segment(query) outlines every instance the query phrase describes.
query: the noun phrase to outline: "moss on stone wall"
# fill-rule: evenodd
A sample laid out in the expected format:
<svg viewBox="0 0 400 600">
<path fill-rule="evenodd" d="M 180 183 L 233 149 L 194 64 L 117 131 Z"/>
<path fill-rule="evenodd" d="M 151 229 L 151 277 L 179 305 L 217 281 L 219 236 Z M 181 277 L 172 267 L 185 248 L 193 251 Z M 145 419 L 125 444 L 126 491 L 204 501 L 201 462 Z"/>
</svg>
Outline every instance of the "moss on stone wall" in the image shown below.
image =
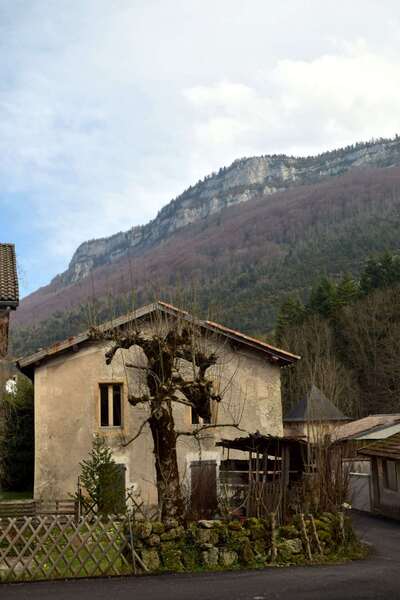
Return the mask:
<svg viewBox="0 0 400 600">
<path fill-rule="evenodd" d="M 133 544 L 136 551 L 151 572 L 171 571 L 176 572 L 203 570 L 254 568 L 277 564 L 298 564 L 331 562 L 363 557 L 364 550 L 352 530 L 350 519 L 341 514 L 324 513 L 315 517 L 305 517 L 303 526 L 300 516 L 294 518 L 292 522 L 276 529 L 275 536 L 272 536 L 270 519 L 255 519 L 224 521 L 214 520 L 193 522 L 184 527 L 171 518 L 165 523 L 138 522 L 133 528 Z"/>
</svg>

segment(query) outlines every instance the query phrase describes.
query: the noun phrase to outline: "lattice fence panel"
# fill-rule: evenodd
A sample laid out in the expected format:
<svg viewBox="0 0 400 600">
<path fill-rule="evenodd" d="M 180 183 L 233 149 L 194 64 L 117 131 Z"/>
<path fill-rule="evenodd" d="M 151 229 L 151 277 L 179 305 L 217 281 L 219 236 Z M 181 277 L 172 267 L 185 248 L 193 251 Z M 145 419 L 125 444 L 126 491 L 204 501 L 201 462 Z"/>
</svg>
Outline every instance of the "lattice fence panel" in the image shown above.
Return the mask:
<svg viewBox="0 0 400 600">
<path fill-rule="evenodd" d="M 103 518 L 83 517 L 77 520 L 72 516 L 61 516 L 45 516 L 6 518 L 0 520 L 0 581 L 30 580 L 129 574 L 135 571 L 135 557 L 141 562 L 131 544 L 129 515 Z"/>
</svg>

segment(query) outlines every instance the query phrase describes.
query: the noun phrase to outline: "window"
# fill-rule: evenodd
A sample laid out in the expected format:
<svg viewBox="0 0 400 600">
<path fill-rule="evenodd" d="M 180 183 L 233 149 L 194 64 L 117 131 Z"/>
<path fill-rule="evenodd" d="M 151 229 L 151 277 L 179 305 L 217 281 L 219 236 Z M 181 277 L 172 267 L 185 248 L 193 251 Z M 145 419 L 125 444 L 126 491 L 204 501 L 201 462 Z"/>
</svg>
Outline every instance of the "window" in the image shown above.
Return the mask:
<svg viewBox="0 0 400 600">
<path fill-rule="evenodd" d="M 398 491 L 398 482 L 397 477 L 396 462 L 391 460 L 383 460 L 383 467 L 384 487 L 389 490 Z"/>
<path fill-rule="evenodd" d="M 211 416 L 210 414 L 210 418 L 201 418 L 198 413 L 194 406 L 191 409 L 191 419 L 192 425 L 203 424 L 211 424 Z"/>
<path fill-rule="evenodd" d="M 200 422 L 200 418 L 195 408 L 193 406 L 191 409 L 191 420 L 192 424 L 199 424 Z"/>
<path fill-rule="evenodd" d="M 122 384 L 100 384 L 100 427 L 122 427 Z"/>
</svg>

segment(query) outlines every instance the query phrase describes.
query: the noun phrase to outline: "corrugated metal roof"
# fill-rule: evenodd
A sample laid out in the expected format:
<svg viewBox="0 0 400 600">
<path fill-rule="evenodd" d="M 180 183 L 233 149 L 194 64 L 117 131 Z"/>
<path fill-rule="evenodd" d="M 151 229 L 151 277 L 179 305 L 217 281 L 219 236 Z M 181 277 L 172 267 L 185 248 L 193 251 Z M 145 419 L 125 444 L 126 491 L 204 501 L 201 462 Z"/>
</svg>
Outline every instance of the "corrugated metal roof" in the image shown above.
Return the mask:
<svg viewBox="0 0 400 600">
<path fill-rule="evenodd" d="M 379 433 L 386 427 L 394 424 L 400 422 L 400 414 L 378 414 L 376 415 L 370 415 L 361 419 L 344 424 L 338 428 L 335 434 L 335 439 L 338 441 L 344 441 L 348 439 L 356 439 L 360 436 L 369 433 L 376 432 L 377 437 L 379 438 Z"/>
<path fill-rule="evenodd" d="M 0 243 L 0 306 L 6 306 L 10 308 L 14 308 L 18 305 L 19 299 L 18 277 L 17 274 L 15 248 L 13 244 Z"/>
<path fill-rule="evenodd" d="M 348 418 L 325 396 L 321 390 L 314 385 L 313 384 L 309 392 L 287 415 L 284 419 L 285 422 L 299 422 L 322 421 L 335 421 L 348 420 Z"/>
<path fill-rule="evenodd" d="M 199 327 L 226 337 L 236 342 L 267 354 L 269 359 L 281 365 L 294 363 L 300 357 L 251 337 L 213 322 L 195 319 L 195 322 Z M 189 313 L 162 301 L 159 301 L 145 306 L 137 310 L 102 324 L 98 329 L 103 332 L 112 330 L 144 318 L 158 311 L 175 316 L 179 316 L 189 321 L 194 319 Z M 89 330 L 75 336 L 71 337 L 66 340 L 57 343 L 45 349 L 42 349 L 27 357 L 20 358 L 17 364 L 20 370 L 27 374 L 39 363 L 44 360 L 59 354 L 90 340 L 90 333 Z"/>
<path fill-rule="evenodd" d="M 388 438 L 374 442 L 365 447 L 361 448 L 358 452 L 360 454 L 370 456 L 378 456 L 391 459 L 400 460 L 400 433 L 396 433 Z"/>
</svg>

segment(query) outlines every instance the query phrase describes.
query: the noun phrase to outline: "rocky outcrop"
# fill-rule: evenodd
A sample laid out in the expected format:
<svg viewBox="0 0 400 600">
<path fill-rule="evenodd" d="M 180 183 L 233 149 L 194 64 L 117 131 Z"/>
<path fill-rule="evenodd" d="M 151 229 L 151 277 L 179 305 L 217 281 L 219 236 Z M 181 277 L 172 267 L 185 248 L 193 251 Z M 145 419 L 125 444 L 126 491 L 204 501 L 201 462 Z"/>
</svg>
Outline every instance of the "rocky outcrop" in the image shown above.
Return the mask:
<svg viewBox="0 0 400 600">
<path fill-rule="evenodd" d="M 146 225 L 118 233 L 108 238 L 93 240 L 84 243 L 77 249 L 66 272 L 56 278 L 55 282 L 62 286 L 79 281 L 87 276 L 95 267 L 113 262 L 124 256 L 137 256 L 166 239 L 178 230 L 218 212 L 228 206 L 246 202 L 260 195 L 266 196 L 297 185 L 311 184 L 328 177 L 341 174 L 355 167 L 388 167 L 400 164 L 400 138 L 357 145 L 311 157 L 303 157 L 297 158 L 284 155 L 277 155 L 246 158 L 235 161 L 230 167 L 223 168 L 188 189 L 184 193 L 164 207 L 154 219 Z"/>
</svg>

